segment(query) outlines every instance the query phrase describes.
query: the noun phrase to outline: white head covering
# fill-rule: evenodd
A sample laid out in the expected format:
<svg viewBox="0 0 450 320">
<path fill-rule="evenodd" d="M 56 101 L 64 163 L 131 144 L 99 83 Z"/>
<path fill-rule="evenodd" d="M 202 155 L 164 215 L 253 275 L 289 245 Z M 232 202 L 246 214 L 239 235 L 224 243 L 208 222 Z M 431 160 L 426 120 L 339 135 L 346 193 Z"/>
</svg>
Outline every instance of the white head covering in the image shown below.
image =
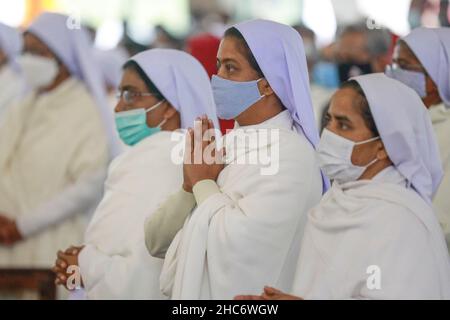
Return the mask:
<svg viewBox="0 0 450 320">
<path fill-rule="evenodd" d="M 120 145 L 116 138 L 114 123 L 113 113 L 107 102 L 106 93 L 101 71 L 95 62 L 92 43 L 87 32 L 84 28 L 69 28 L 69 17 L 62 14 L 46 12 L 40 15 L 30 26 L 27 31 L 34 35 L 47 45 L 50 50 L 54 53 L 69 70 L 71 75 L 83 81 L 94 98 L 104 125 L 109 141 L 111 159 L 114 158 L 120 151 Z"/>
<path fill-rule="evenodd" d="M 398 81 L 390 78 L 381 73 L 357 77 L 352 79 L 358 82 L 365 94 L 377 128 L 383 143 L 391 160 L 397 169 L 407 180 L 413 188 L 427 203 L 431 204 L 431 200 L 439 185 L 443 176 L 443 172 L 437 143 L 430 118 L 422 101 L 415 91 Z"/>
<path fill-rule="evenodd" d="M 206 114 L 214 123 L 215 129 L 220 129 L 216 113 L 216 109 L 209 78 L 205 70 L 197 60 L 185 52 L 171 49 L 152 49 L 138 54 L 130 59 L 137 63 L 162 94 L 180 114 L 181 118 L 181 127 L 185 129 L 189 127 L 193 127 L 195 119 L 200 116 Z"/>
<path fill-rule="evenodd" d="M 126 51 L 120 48 L 116 48 L 111 50 L 100 50 L 98 49 L 94 50 L 94 54 L 96 61 L 101 69 L 104 80 L 107 85 L 113 87 L 117 89 L 120 83 L 122 76 L 122 67 L 129 58 L 129 56 Z"/>
<path fill-rule="evenodd" d="M 417 57 L 433 81 L 434 81 L 438 88 L 440 96 L 446 106 L 450 108 L 450 28 L 418 28 L 413 30 L 410 34 L 403 38 L 403 39 Z"/>
<path fill-rule="evenodd" d="M 319 140 L 310 93 L 309 78 L 306 57 L 302 38 L 297 31 L 289 26 L 271 21 L 258 19 L 237 24 L 234 27 L 242 34 L 264 75 L 264 76 L 282 103 L 289 111 L 294 121 L 299 132 L 303 132 L 305 136 L 315 148 Z M 324 191 L 328 188 L 329 184 L 328 180 L 324 176 Z"/>
<path fill-rule="evenodd" d="M 20 55 L 23 47 L 23 39 L 22 35 L 20 31 L 14 28 L 8 26 L 0 22 L 0 49 L 5 53 L 9 60 L 9 63 L 17 70 L 18 66 L 15 62 L 15 58 Z"/>
</svg>

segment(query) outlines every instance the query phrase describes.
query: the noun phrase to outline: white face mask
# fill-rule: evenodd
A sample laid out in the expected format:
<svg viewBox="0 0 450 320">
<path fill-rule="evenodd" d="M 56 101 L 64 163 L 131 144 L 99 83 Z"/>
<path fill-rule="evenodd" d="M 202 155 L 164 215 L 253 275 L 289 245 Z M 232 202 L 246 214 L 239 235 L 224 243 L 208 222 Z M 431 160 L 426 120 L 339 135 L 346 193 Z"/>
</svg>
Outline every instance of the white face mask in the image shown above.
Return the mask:
<svg viewBox="0 0 450 320">
<path fill-rule="evenodd" d="M 348 182 L 355 181 L 360 177 L 368 167 L 379 160 L 376 158 L 365 166 L 358 166 L 353 164 L 351 160 L 354 146 L 365 144 L 380 139 L 380 137 L 376 137 L 363 141 L 357 143 L 342 137 L 324 128 L 320 142 L 317 147 L 318 161 L 323 172 L 329 179 L 334 180 L 341 184 Z"/>
<path fill-rule="evenodd" d="M 49 58 L 27 53 L 26 53 L 19 57 L 18 57 L 17 61 L 25 77 L 28 84 L 32 87 L 37 89 L 46 87 L 50 85 L 55 79 L 58 73 L 59 69 L 57 61 L 55 59 Z"/>
</svg>

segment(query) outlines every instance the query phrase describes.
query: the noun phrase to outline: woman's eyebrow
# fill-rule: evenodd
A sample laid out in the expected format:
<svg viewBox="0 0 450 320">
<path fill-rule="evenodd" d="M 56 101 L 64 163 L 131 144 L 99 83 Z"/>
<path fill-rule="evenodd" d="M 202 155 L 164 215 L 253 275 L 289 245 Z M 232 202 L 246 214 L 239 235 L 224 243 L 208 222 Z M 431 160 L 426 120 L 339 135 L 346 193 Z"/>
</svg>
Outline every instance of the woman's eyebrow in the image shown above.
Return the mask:
<svg viewBox="0 0 450 320">
<path fill-rule="evenodd" d="M 352 122 L 347 116 L 343 115 L 335 115 L 334 118 L 339 121 L 346 122 L 352 123 L 350 122 Z"/>
<path fill-rule="evenodd" d="M 225 58 L 221 60 L 218 57 L 217 59 L 217 63 L 219 64 L 228 63 L 226 62 L 238 63 L 237 60 L 236 60 L 232 58 Z"/>
<path fill-rule="evenodd" d="M 132 85 L 127 84 L 127 85 L 121 86 L 120 85 L 119 90 L 125 91 L 124 90 L 136 91 L 140 90 L 138 88 Z"/>
</svg>

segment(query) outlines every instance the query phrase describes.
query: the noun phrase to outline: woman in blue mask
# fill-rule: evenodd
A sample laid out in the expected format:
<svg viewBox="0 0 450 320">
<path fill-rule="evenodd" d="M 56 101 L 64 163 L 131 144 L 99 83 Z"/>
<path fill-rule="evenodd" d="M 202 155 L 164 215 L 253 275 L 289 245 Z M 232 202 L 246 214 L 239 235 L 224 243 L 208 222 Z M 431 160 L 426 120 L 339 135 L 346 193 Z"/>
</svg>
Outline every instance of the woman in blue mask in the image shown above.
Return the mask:
<svg viewBox="0 0 450 320">
<path fill-rule="evenodd" d="M 393 59 L 393 65 L 387 69 L 386 74 L 391 77 L 402 82 L 417 92 L 422 99 L 428 110 L 438 142 L 444 171 L 444 179 L 433 200 L 434 205 L 446 235 L 448 245 L 450 245 L 450 193 L 450 28 L 418 28 L 399 41 L 395 49 Z"/>
<path fill-rule="evenodd" d="M 327 116 L 327 124 L 318 147 L 318 156 L 322 168 L 335 182 L 316 207 L 309 212 L 293 289 L 294 297 L 267 286 L 261 296 L 240 296 L 239 299 L 276 300 L 295 299 L 450 299 L 450 262 L 442 230 L 433 211 L 431 200 L 442 178 L 442 169 L 432 126 L 422 102 L 415 92 L 401 83 L 380 73 L 357 77 L 343 85 L 333 97 Z"/>
<path fill-rule="evenodd" d="M 182 155 L 184 134 L 182 129 L 192 126 L 195 118 L 206 114 L 214 125 L 218 125 L 213 98 L 208 76 L 199 62 L 189 55 L 181 51 L 165 49 L 153 49 L 136 55 L 125 64 L 118 94 L 119 98 L 116 108 L 116 123 L 119 134 L 125 143 L 132 147 L 111 164 L 105 186 L 105 195 L 97 209 L 86 232 L 84 246 L 70 248 L 63 252 L 59 252 L 54 271 L 58 274 L 57 282 L 71 289 L 67 266 L 79 266 L 79 284 L 84 287 L 88 299 L 161 299 L 159 277 L 163 260 L 149 256 L 145 247 L 143 228 L 145 218 L 150 214 L 175 190 L 182 184 Z"/>
<path fill-rule="evenodd" d="M 166 257 L 161 277 L 161 285 L 164 293 L 172 299 L 229 299 L 242 290 L 259 291 L 259 285 L 267 281 L 288 289 L 292 282 L 306 211 L 319 201 L 323 190 L 327 188 L 315 159 L 314 147 L 318 140 L 309 89 L 309 80 L 303 43 L 299 34 L 292 27 L 265 20 L 256 20 L 237 24 L 226 32 L 217 54 L 218 72 L 212 79 L 213 92 L 219 118 L 235 120 L 235 127 L 222 141 L 226 151 L 224 162 L 204 160 L 196 163 L 187 162 L 184 166 L 183 190 L 173 196 L 146 222 L 146 240 L 149 251 L 153 256 Z M 204 116 L 190 132 L 188 147 L 193 157 L 198 147 L 206 149 L 215 143 L 195 139 L 212 126 Z"/>
</svg>

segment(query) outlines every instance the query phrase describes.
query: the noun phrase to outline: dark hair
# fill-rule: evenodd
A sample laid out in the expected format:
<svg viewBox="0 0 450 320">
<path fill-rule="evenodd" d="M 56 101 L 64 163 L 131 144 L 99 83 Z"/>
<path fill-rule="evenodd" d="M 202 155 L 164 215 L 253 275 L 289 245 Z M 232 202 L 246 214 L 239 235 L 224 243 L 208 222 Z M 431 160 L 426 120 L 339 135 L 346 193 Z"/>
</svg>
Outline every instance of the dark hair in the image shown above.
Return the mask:
<svg viewBox="0 0 450 320">
<path fill-rule="evenodd" d="M 373 134 L 375 136 L 379 136 L 379 133 L 369 106 L 369 104 L 365 94 L 358 82 L 354 80 L 350 80 L 343 83 L 340 88 L 343 89 L 347 88 L 352 89 L 360 96 L 360 99 L 355 100 L 353 105 L 356 106 L 360 114 L 363 118 L 366 125 Z"/>
<path fill-rule="evenodd" d="M 252 68 L 257 72 L 259 77 L 264 77 L 264 75 L 256 60 L 247 43 L 245 39 L 238 29 L 234 28 L 236 27 L 232 27 L 228 29 L 227 29 L 225 33 L 224 37 L 231 37 L 236 39 L 240 42 L 238 48 L 240 51 L 244 56 L 249 63 Z"/>
<path fill-rule="evenodd" d="M 157 99 L 161 100 L 165 99 L 163 95 L 156 86 L 150 79 L 147 75 L 139 65 L 138 63 L 133 60 L 128 60 L 123 66 L 123 70 L 129 69 L 134 71 L 138 73 L 139 77 L 143 80 L 147 87 L 150 93 L 154 94 Z"/>
</svg>

